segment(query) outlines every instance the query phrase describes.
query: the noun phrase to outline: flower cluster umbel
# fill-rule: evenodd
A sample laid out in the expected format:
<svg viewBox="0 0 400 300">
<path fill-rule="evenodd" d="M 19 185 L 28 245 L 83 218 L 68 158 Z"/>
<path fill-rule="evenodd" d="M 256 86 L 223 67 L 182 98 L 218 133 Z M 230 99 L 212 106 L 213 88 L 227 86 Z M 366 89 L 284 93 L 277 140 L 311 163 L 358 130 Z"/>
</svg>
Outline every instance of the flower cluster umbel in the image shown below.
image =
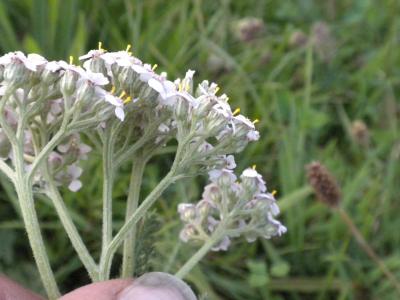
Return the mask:
<svg viewBox="0 0 400 300">
<path fill-rule="evenodd" d="M 206 241 L 216 232 L 218 227 L 220 227 L 221 235 L 217 236 L 215 246 L 211 249 L 215 251 L 222 250 L 227 250 L 231 242 L 231 238 L 235 238 L 243 235 L 248 242 L 254 242 L 259 236 L 268 239 L 276 235 L 280 235 L 286 232 L 286 228 L 278 221 L 273 218 L 279 214 L 279 209 L 273 194 L 268 192 L 264 181 L 259 173 L 255 169 L 249 168 L 243 171 L 238 182 L 235 174 L 230 169 L 214 170 L 210 171 L 209 175 L 211 183 L 206 186 L 203 193 L 202 198 L 197 204 L 182 203 L 178 207 L 181 219 L 185 224 L 184 228 L 181 230 L 180 237 L 184 242 L 190 241 Z"/>
</svg>

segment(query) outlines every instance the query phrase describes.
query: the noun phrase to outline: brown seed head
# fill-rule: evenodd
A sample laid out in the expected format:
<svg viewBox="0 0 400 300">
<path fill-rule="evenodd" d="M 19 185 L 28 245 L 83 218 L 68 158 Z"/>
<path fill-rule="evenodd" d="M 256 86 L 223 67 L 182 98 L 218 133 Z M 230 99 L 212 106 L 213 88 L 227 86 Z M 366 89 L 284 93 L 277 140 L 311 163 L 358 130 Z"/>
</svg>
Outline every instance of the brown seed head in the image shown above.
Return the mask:
<svg viewBox="0 0 400 300">
<path fill-rule="evenodd" d="M 299 30 L 297 30 L 292 33 L 289 39 L 289 45 L 294 48 L 299 48 L 303 47 L 307 44 L 308 40 L 308 38 L 303 31 Z"/>
<path fill-rule="evenodd" d="M 319 200 L 324 203 L 331 207 L 336 207 L 339 205 L 341 198 L 341 194 L 340 189 L 334 177 L 321 163 L 317 162 L 312 162 L 306 166 L 308 180 L 310 185 L 312 186 Z"/>
<path fill-rule="evenodd" d="M 353 139 L 358 145 L 363 146 L 368 146 L 369 142 L 369 131 L 367 126 L 363 121 L 359 120 L 356 120 L 352 123 L 351 128 L 351 134 Z"/>
<path fill-rule="evenodd" d="M 265 30 L 265 25 L 262 19 L 260 19 L 253 17 L 248 17 L 240 20 L 238 22 L 236 26 L 236 34 L 239 40 L 243 42 L 249 42 L 254 40 L 261 36 L 262 34 Z"/>
</svg>

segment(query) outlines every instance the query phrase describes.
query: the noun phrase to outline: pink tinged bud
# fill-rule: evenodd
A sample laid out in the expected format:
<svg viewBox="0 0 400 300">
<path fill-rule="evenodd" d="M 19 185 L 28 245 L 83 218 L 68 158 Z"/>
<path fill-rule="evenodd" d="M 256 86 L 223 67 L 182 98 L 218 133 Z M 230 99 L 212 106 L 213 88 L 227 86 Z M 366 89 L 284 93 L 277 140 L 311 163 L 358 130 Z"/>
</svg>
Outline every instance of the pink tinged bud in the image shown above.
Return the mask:
<svg viewBox="0 0 400 300">
<path fill-rule="evenodd" d="M 208 215 L 212 207 L 214 207 L 213 203 L 209 201 L 205 200 L 201 200 L 196 206 L 196 210 L 197 210 L 199 216 L 203 219 Z"/>
<path fill-rule="evenodd" d="M 49 165 L 52 170 L 56 170 L 60 168 L 61 167 L 63 163 L 63 159 L 61 155 L 56 152 L 52 151 L 54 152 L 51 152 L 48 158 Z"/>
<path fill-rule="evenodd" d="M 180 238 L 183 242 L 187 242 L 192 239 L 196 236 L 196 231 L 194 227 L 192 225 L 188 224 L 182 229 L 179 236 Z"/>
<path fill-rule="evenodd" d="M 236 168 L 236 165 L 235 160 L 233 155 L 229 155 L 225 157 L 226 167 L 228 169 L 232 169 Z"/>
<path fill-rule="evenodd" d="M 230 237 L 224 236 L 219 243 L 218 243 L 210 250 L 215 251 L 227 251 L 231 243 L 231 242 L 229 238 Z"/>
<path fill-rule="evenodd" d="M 216 182 L 218 184 L 222 186 L 229 186 L 236 181 L 237 178 L 233 171 L 228 169 L 223 169 L 221 170 L 211 170 L 209 173 L 209 177 L 212 182 Z"/>
<path fill-rule="evenodd" d="M 184 203 L 182 203 L 178 205 L 178 212 L 180 215 L 181 220 L 185 222 L 189 222 L 193 220 L 196 216 L 196 209 L 194 205 L 192 204 Z"/>
<path fill-rule="evenodd" d="M 205 186 L 204 191 L 202 195 L 202 198 L 206 201 L 217 203 L 219 202 L 221 196 L 219 187 L 216 184 L 212 183 Z"/>
</svg>

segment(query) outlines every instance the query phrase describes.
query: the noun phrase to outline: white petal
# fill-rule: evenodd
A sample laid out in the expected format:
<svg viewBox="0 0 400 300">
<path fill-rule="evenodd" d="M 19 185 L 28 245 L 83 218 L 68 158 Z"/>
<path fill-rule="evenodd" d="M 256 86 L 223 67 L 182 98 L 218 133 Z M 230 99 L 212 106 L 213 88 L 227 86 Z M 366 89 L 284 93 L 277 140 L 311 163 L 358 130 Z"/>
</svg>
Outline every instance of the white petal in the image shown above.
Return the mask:
<svg viewBox="0 0 400 300">
<path fill-rule="evenodd" d="M 119 120 L 120 119 L 122 121 L 124 121 L 125 115 L 124 111 L 122 107 L 116 107 L 115 110 L 115 114 Z"/>
<path fill-rule="evenodd" d="M 80 188 L 81 190 L 82 185 L 81 181 L 77 180 L 73 180 L 69 185 L 68 187 L 70 191 L 75 192 L 77 192 Z"/>
</svg>

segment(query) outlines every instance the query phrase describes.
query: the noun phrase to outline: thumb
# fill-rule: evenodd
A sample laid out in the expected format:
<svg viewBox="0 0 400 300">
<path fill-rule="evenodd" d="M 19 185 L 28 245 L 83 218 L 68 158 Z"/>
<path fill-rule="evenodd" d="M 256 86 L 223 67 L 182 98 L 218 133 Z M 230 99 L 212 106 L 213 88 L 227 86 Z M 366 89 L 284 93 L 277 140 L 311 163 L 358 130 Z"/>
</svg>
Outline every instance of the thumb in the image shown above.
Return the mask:
<svg viewBox="0 0 400 300">
<path fill-rule="evenodd" d="M 60 298 L 60 300 L 81 300 L 85 299 L 108 300 L 196 300 L 197 298 L 189 286 L 181 280 L 174 276 L 166 273 L 156 272 L 147 273 L 134 280 L 127 280 L 119 279 L 96 283 L 91 284 L 78 289 Z"/>
</svg>

